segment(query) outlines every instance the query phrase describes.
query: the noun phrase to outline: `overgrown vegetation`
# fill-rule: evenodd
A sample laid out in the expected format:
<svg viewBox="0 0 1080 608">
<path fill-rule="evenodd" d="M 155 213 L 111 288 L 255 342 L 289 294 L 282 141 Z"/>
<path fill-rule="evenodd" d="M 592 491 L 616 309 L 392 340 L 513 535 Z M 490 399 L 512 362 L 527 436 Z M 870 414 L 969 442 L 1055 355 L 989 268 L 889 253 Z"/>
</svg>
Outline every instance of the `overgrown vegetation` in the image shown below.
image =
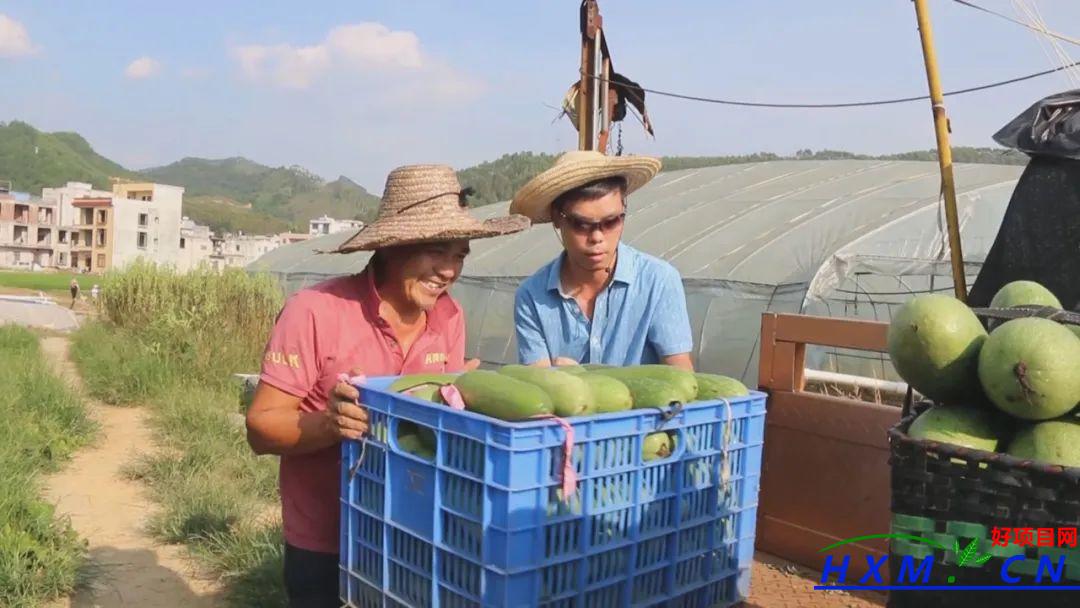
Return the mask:
<svg viewBox="0 0 1080 608">
<path fill-rule="evenodd" d="M 85 546 L 67 520 L 57 516 L 52 505 L 41 498 L 39 475 L 57 469 L 78 448 L 93 439 L 94 427 L 77 395 L 49 370 L 35 336 L 25 329 L 7 324 L 0 327 L 0 401 L 0 474 L 0 606 L 12 608 L 35 607 L 50 599 L 67 595 L 74 589 L 85 557 Z"/>
<path fill-rule="evenodd" d="M 152 408 L 152 423 L 160 438 L 160 449 L 130 466 L 128 473 L 148 485 L 162 507 L 150 523 L 151 532 L 163 542 L 184 543 L 209 568 L 224 578 L 233 605 L 283 606 L 281 575 L 281 533 L 277 515 L 276 459 L 254 457 L 245 440 L 239 385 L 231 374 L 257 370 L 263 347 L 283 299 L 277 285 L 269 278 L 251 276 L 238 269 L 224 272 L 198 271 L 183 275 L 159 267 L 138 264 L 106 275 L 102 283 L 101 322 L 86 325 L 74 337 L 73 354 L 90 394 L 113 405 L 146 404 Z"/>
</svg>

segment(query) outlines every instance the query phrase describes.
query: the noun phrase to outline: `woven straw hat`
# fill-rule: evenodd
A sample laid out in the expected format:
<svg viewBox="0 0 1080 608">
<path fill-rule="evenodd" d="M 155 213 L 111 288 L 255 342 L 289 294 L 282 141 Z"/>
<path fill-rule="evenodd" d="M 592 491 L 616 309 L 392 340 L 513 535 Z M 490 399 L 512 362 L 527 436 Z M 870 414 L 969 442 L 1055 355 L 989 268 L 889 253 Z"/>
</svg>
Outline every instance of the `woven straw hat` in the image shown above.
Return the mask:
<svg viewBox="0 0 1080 608">
<path fill-rule="evenodd" d="M 616 176 L 623 176 L 627 182 L 627 195 L 648 183 L 661 169 L 660 159 L 642 156 L 609 156 L 596 151 L 570 151 L 560 156 L 553 167 L 535 177 L 518 190 L 508 210 L 512 214 L 517 213 L 528 217 L 534 224 L 551 222 L 550 208 L 553 201 L 566 192 L 596 180 Z"/>
<path fill-rule="evenodd" d="M 337 253 L 376 249 L 390 246 L 461 239 L 480 239 L 518 232 L 530 226 L 528 219 L 517 214 L 481 221 L 467 213 L 466 197 L 471 190 L 462 188 L 453 169 L 444 165 L 411 165 L 397 168 L 389 174 L 376 220 L 362 229 L 336 249 Z"/>
</svg>

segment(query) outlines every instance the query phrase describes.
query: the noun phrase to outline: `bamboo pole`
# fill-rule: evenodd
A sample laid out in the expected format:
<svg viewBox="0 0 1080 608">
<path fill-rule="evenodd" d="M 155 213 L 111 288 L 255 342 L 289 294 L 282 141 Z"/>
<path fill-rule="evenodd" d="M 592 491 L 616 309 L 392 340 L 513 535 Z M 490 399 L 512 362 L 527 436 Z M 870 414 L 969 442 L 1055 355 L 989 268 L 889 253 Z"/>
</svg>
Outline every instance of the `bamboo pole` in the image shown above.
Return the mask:
<svg viewBox="0 0 1080 608">
<path fill-rule="evenodd" d="M 933 37 L 927 0 L 913 0 L 914 2 L 930 94 L 935 127 L 942 189 L 945 201 L 945 207 L 955 295 L 961 302 L 966 302 L 967 290 L 957 209 L 952 157 L 949 139 L 949 120 L 945 108 L 933 41 Z"/>
</svg>

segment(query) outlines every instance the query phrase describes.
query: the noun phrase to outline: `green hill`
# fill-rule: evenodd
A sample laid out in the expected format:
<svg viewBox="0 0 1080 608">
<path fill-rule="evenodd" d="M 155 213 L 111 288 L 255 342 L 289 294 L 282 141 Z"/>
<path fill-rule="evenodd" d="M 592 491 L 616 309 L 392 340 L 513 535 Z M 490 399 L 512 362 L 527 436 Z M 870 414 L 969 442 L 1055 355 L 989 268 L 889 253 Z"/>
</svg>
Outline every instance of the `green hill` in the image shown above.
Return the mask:
<svg viewBox="0 0 1080 608">
<path fill-rule="evenodd" d="M 306 233 L 306 226 L 292 225 L 287 221 L 258 212 L 225 197 L 204 195 L 189 197 L 185 196 L 183 204 L 183 213 L 196 222 L 210 227 L 215 233 L 234 232 L 242 231 L 247 234 L 273 234 L 302 228 Z"/>
<path fill-rule="evenodd" d="M 369 222 L 375 218 L 379 203 L 379 198 L 369 193 L 359 185 L 342 176 L 315 191 L 296 194 L 284 207 L 286 213 L 294 217 L 314 217 L 325 215 L 342 219 L 358 219 Z"/>
<path fill-rule="evenodd" d="M 50 133 L 41 132 L 25 122 L 13 121 L 8 123 L 0 123 L 0 180 L 10 180 L 14 190 L 39 193 L 42 187 L 61 186 L 69 181 L 88 182 L 101 189 L 111 189 L 109 177 L 132 177 L 132 173 L 118 164 L 96 153 L 87 141 L 77 134 L 64 132 Z"/>
<path fill-rule="evenodd" d="M 297 225 L 324 214 L 334 217 L 369 219 L 379 200 L 358 185 L 343 177 L 328 183 L 300 167 L 268 167 L 243 158 L 231 158 L 218 160 L 186 158 L 172 164 L 143 171 L 141 175 L 158 182 L 184 186 L 186 196 L 218 196 L 250 204 L 252 211 Z"/>
<path fill-rule="evenodd" d="M 10 180 L 15 190 L 39 193 L 42 187 L 62 185 L 69 181 L 89 182 L 100 189 L 110 189 L 110 176 L 149 180 L 185 187 L 184 213 L 199 223 L 211 226 L 215 230 L 266 234 L 291 229 L 306 231 L 307 220 L 322 215 L 371 221 L 377 212 L 378 198 L 344 176 L 328 183 L 301 167 L 269 167 L 241 157 L 221 159 L 186 158 L 168 165 L 135 173 L 96 153 L 87 141 L 76 133 L 44 133 L 23 122 L 0 123 L 0 180 Z M 460 182 L 477 190 L 469 204 L 478 206 L 509 200 L 524 183 L 553 164 L 556 156 L 544 153 L 518 152 L 457 171 Z M 701 157 L 663 157 L 664 171 L 784 159 L 801 160 L 863 159 L 934 161 L 937 157 L 935 149 L 877 156 L 830 150 L 813 151 L 806 148 L 788 157 L 766 152 L 744 155 Z M 997 148 L 958 147 L 952 150 L 956 163 L 1026 164 L 1028 157 L 1019 152 Z"/>
<path fill-rule="evenodd" d="M 521 152 L 505 155 L 494 161 L 487 162 L 457 171 L 459 182 L 464 186 L 470 186 L 476 190 L 476 194 L 469 201 L 472 206 L 480 206 L 510 199 L 516 191 L 530 179 L 553 165 L 556 157 L 550 154 L 527 152 Z"/>
</svg>

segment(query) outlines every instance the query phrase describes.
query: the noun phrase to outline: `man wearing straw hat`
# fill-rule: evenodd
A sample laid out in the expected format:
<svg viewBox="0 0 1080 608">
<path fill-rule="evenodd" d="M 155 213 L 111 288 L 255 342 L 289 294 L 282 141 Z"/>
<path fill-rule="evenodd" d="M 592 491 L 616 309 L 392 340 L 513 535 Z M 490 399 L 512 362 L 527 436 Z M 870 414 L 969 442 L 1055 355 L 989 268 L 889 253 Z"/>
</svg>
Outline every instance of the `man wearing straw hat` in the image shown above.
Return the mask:
<svg viewBox="0 0 1080 608">
<path fill-rule="evenodd" d="M 523 282 L 515 297 L 515 323 L 519 362 L 541 366 L 588 363 L 625 366 L 646 363 L 664 363 L 692 370 L 692 337 L 681 278 L 673 265 L 621 243 L 628 195 L 648 183 L 660 170 L 660 160 L 641 156 L 609 156 L 593 151 L 572 151 L 561 156 L 552 168 L 534 178 L 516 193 L 509 211 L 527 216 L 534 224 L 551 222 L 563 246 L 563 253 Z"/>
<path fill-rule="evenodd" d="M 465 328 L 463 312 L 447 291 L 461 273 L 471 240 L 518 232 L 528 226 L 528 219 L 516 215 L 481 222 L 466 212 L 466 195 L 451 168 L 435 164 L 400 167 L 389 174 L 377 219 L 342 244 L 336 252 L 373 251 L 369 263 L 359 274 L 329 280 L 291 295 L 277 318 L 265 351 L 259 382 L 247 415 L 248 442 L 256 453 L 280 455 L 280 489 L 285 542 L 284 579 L 291 606 L 339 606 L 338 581 L 339 520 L 339 442 L 358 439 L 367 431 L 367 415 L 356 390 L 339 377 L 452 372 L 476 367 L 476 361 L 464 362 Z"/>
</svg>

